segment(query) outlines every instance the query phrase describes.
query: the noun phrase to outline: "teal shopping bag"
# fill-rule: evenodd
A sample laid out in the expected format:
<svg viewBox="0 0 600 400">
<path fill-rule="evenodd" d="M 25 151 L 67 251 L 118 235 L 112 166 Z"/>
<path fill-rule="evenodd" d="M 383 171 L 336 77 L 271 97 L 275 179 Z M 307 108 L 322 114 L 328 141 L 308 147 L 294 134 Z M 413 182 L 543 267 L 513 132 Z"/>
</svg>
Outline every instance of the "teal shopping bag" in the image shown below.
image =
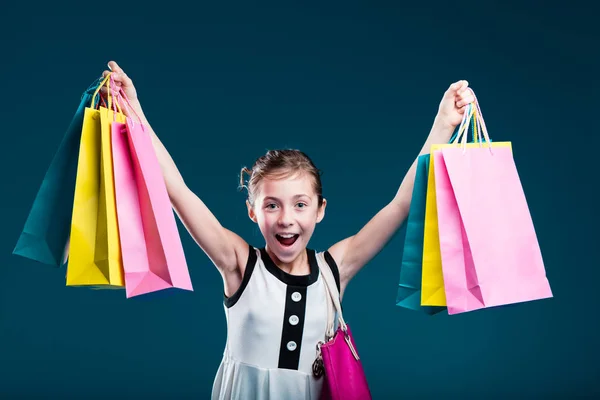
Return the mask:
<svg viewBox="0 0 600 400">
<path fill-rule="evenodd" d="M 83 94 L 79 105 L 51 163 L 46 173 L 16 245 L 12 253 L 42 263 L 59 267 L 63 264 L 65 249 L 70 231 L 79 149 L 85 107 L 90 107 L 93 94 L 100 83 L 98 78 Z"/>
<path fill-rule="evenodd" d="M 396 302 L 397 306 L 414 310 L 421 310 L 427 314 L 432 315 L 444 311 L 447 307 L 439 306 L 421 306 L 422 258 L 423 260 L 423 246 L 426 200 L 430 155 L 425 154 L 418 157 L 415 179 L 409 212 L 407 220 L 406 233 L 400 271 L 400 278 Z"/>
</svg>

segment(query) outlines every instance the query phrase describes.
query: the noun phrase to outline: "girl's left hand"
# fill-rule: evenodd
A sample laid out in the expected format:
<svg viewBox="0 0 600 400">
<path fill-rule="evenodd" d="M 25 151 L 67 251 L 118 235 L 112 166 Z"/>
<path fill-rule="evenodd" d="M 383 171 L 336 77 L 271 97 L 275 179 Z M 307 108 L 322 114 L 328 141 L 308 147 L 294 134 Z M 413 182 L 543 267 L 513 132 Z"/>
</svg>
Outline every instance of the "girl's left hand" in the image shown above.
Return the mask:
<svg viewBox="0 0 600 400">
<path fill-rule="evenodd" d="M 451 85 L 444 94 L 439 106 L 438 114 L 436 118 L 441 125 L 443 127 L 453 131 L 461 122 L 467 105 L 475 101 L 475 97 L 466 80 L 462 80 L 456 82 Z"/>
</svg>

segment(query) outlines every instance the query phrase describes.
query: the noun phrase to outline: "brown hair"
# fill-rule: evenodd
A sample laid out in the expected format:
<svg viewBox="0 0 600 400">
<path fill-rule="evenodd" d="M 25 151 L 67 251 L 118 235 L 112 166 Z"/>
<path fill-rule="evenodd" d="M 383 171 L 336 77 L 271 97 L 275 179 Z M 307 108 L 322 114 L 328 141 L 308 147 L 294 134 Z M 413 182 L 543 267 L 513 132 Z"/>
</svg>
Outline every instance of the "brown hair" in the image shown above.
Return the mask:
<svg viewBox="0 0 600 400">
<path fill-rule="evenodd" d="M 321 176 L 322 172 L 316 168 L 311 159 L 304 153 L 298 150 L 290 149 L 282 150 L 269 150 L 267 153 L 256 160 L 251 170 L 245 167 L 242 168 L 240 175 L 240 189 L 245 187 L 248 191 L 248 200 L 251 205 L 254 205 L 256 190 L 261 180 L 266 177 L 281 178 L 287 177 L 300 172 L 308 173 L 313 179 L 313 188 L 318 197 L 318 205 L 321 206 L 323 202 Z M 249 175 L 248 184 L 244 184 L 244 174 Z"/>
</svg>

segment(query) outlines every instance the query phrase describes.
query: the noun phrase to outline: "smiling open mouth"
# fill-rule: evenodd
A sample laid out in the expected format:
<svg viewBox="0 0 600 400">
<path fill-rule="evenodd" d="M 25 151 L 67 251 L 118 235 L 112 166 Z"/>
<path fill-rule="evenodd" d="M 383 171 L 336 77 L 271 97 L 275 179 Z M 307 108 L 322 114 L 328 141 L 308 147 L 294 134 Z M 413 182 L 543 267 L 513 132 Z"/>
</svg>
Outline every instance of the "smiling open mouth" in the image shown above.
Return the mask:
<svg viewBox="0 0 600 400">
<path fill-rule="evenodd" d="M 298 234 L 288 235 L 282 235 L 276 234 L 277 239 L 281 244 L 285 246 L 289 246 L 293 245 L 299 236 Z"/>
</svg>

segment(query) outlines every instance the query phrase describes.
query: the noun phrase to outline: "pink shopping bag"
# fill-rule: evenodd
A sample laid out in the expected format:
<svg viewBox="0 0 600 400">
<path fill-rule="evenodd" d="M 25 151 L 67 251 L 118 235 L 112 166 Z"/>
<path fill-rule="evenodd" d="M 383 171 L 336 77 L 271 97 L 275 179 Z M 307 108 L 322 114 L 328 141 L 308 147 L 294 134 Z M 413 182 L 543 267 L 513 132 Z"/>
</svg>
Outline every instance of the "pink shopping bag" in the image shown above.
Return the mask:
<svg viewBox="0 0 600 400">
<path fill-rule="evenodd" d="M 486 143 L 461 144 L 444 146 L 432 152 L 434 158 L 440 245 L 444 284 L 448 313 L 453 314 L 491 307 L 548 298 L 552 296 L 534 226 L 512 153 L 511 142 L 491 143 L 480 110 L 476 104 L 476 112 L 479 129 L 485 135 Z"/>
<path fill-rule="evenodd" d="M 130 297 L 170 288 L 193 290 L 188 268 L 172 208 L 158 160 L 155 154 L 148 128 L 128 117 L 125 124 L 113 123 L 112 147 L 115 176 L 115 193 L 126 290 L 126 297 Z"/>
</svg>

